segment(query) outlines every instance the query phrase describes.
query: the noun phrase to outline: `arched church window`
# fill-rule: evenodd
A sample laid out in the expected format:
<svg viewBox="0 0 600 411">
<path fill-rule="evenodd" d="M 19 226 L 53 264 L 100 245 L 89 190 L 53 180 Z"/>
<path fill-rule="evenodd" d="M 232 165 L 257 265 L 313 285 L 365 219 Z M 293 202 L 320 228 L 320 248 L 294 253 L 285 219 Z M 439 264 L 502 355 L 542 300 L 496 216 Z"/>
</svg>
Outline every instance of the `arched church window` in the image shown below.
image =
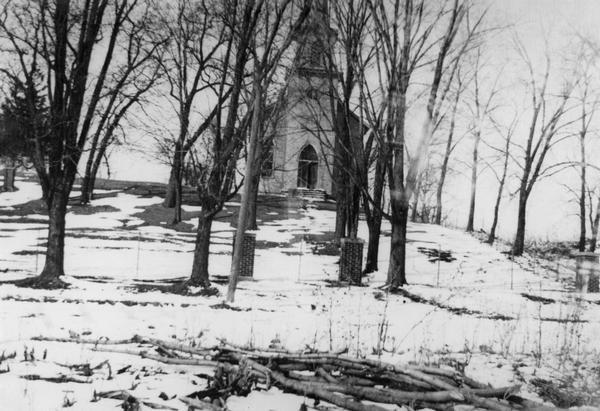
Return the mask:
<svg viewBox="0 0 600 411">
<path fill-rule="evenodd" d="M 302 150 L 299 157 L 297 187 L 302 188 L 315 189 L 317 184 L 318 176 L 318 156 L 316 151 L 312 145 L 308 144 Z"/>
</svg>

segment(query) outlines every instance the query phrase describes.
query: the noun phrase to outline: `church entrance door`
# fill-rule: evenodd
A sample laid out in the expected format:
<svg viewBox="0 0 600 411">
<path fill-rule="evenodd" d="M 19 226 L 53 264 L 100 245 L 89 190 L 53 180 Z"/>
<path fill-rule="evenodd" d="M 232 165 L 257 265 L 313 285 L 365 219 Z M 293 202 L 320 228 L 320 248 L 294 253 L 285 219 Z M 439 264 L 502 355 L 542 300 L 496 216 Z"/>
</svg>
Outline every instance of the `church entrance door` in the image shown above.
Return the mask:
<svg viewBox="0 0 600 411">
<path fill-rule="evenodd" d="M 298 176 L 297 187 L 302 188 L 314 189 L 316 188 L 318 172 L 318 157 L 316 151 L 311 145 L 307 145 L 300 153 L 298 169 Z"/>
</svg>

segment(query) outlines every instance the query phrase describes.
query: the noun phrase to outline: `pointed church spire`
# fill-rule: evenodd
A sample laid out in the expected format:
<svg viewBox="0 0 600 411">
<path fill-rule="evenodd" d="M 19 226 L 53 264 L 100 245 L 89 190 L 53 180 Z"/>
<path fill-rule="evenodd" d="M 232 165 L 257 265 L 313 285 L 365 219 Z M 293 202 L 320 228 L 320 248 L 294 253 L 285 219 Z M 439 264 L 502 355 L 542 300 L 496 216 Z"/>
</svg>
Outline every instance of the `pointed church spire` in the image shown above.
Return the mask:
<svg viewBox="0 0 600 411">
<path fill-rule="evenodd" d="M 335 31 L 329 26 L 329 4 L 328 0 L 313 0 L 309 17 L 296 39 L 299 46 L 297 52 L 300 53 L 299 62 L 299 74 L 320 75 L 324 75 L 326 66 L 326 53 L 330 53 L 330 48 L 335 38 Z"/>
</svg>

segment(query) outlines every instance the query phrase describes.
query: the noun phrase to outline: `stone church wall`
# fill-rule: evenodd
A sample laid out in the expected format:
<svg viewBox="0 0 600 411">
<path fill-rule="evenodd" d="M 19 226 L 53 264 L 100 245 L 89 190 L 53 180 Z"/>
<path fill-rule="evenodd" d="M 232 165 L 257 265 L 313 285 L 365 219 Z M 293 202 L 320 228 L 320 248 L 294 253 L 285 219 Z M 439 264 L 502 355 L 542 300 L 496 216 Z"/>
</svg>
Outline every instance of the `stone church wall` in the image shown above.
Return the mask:
<svg viewBox="0 0 600 411">
<path fill-rule="evenodd" d="M 261 180 L 261 191 L 269 193 L 281 193 L 297 187 L 298 179 L 298 168 L 300 153 L 309 143 L 316 151 L 319 159 L 316 188 L 332 195 L 332 179 L 330 170 L 333 165 L 333 134 L 326 126 L 316 124 L 313 111 L 308 109 L 305 104 L 300 104 L 291 111 L 274 140 L 273 153 L 273 160 L 274 168 L 273 175 L 269 177 L 263 176 Z M 319 128 L 327 130 L 318 133 Z"/>
</svg>

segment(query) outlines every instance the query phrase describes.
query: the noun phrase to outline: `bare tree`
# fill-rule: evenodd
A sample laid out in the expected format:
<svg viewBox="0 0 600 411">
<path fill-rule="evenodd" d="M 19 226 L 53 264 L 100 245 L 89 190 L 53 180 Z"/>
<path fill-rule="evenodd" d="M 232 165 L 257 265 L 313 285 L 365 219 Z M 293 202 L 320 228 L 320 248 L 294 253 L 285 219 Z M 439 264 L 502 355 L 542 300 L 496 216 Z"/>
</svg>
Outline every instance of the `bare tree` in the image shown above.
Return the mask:
<svg viewBox="0 0 600 411">
<path fill-rule="evenodd" d="M 154 16 L 148 4 L 144 9 L 139 11 L 140 17 L 132 20 L 124 8 L 118 9 L 117 14 L 113 17 L 120 20 L 123 44 L 117 44 L 117 37 L 111 38 L 108 48 L 124 55 L 114 66 L 107 78 L 101 98 L 99 102 L 97 112 L 92 121 L 92 127 L 96 129 L 91 134 L 91 138 L 87 147 L 87 157 L 84 174 L 81 185 L 80 204 L 88 204 L 93 197 L 93 193 L 96 177 L 102 161 L 107 156 L 107 150 L 118 138 L 118 131 L 123 121 L 134 106 L 146 103 L 144 97 L 155 85 L 160 75 L 158 62 L 160 59 L 157 55 L 158 49 L 165 41 L 164 33 L 157 30 L 153 23 Z"/>
<path fill-rule="evenodd" d="M 220 68 L 220 81 L 217 87 L 217 99 L 222 102 L 227 96 L 228 104 L 225 108 L 218 104 L 214 120 L 206 132 L 200 133 L 205 150 L 199 165 L 197 188 L 201 207 L 196 237 L 192 272 L 188 281 L 176 287 L 182 291 L 187 291 L 187 286 L 196 286 L 209 287 L 210 283 L 208 270 L 211 229 L 215 216 L 222 210 L 224 203 L 234 195 L 239 187 L 235 183 L 237 164 L 244 140 L 245 131 L 249 121 L 248 115 L 240 116 L 241 94 L 244 87 L 245 69 L 250 57 L 250 45 L 256 29 L 259 14 L 255 0 L 240 1 L 235 0 L 216 5 L 221 22 L 227 28 Z"/>
<path fill-rule="evenodd" d="M 586 153 L 586 147 L 587 137 L 596 111 L 600 100 L 596 94 L 592 94 L 594 90 L 592 88 L 592 77 L 591 73 L 593 61 L 590 61 L 588 56 L 587 61 L 584 54 L 579 61 L 580 68 L 583 64 L 583 71 L 581 81 L 578 88 L 579 92 L 577 98 L 580 103 L 580 117 L 578 137 L 579 143 L 579 152 L 580 156 L 579 160 L 580 189 L 578 201 L 579 209 L 580 233 L 578 247 L 578 251 L 585 251 L 586 245 L 586 229 L 587 211 L 588 205 L 586 201 L 589 192 L 587 176 L 588 172 L 588 161 Z M 592 231 L 597 233 L 597 226 L 595 231 L 592 225 Z M 591 202 L 589 206 L 591 209 Z"/>
<path fill-rule="evenodd" d="M 373 57 L 373 47 L 363 45 L 367 38 L 368 23 L 370 16 L 368 4 L 357 0 L 345 0 L 337 2 L 316 1 L 315 13 L 320 16 L 319 21 L 314 17 L 312 27 L 299 51 L 305 54 L 306 64 L 310 69 L 318 71 L 325 81 L 315 81 L 307 92 L 303 102 L 307 109 L 305 131 L 314 135 L 320 142 L 327 169 L 333 180 L 333 194 L 336 200 L 335 240 L 339 241 L 343 237 L 357 237 L 361 198 L 361 192 L 367 188 L 371 152 L 374 148 L 372 136 L 363 139 L 367 129 L 362 118 L 357 85 L 361 80 L 366 66 Z"/>
<path fill-rule="evenodd" d="M 169 39 L 163 57 L 159 60 L 162 67 L 162 73 L 167 82 L 168 94 L 178 121 L 178 128 L 172 150 L 171 170 L 164 203 L 165 207 L 175 207 L 173 223 L 178 223 L 181 219 L 182 178 L 186 156 L 199 138 L 207 129 L 217 114 L 220 106 L 228 95 L 217 98 L 219 81 L 216 62 L 217 53 L 222 47 L 225 38 L 227 27 L 219 22 L 217 2 L 205 0 L 178 0 L 162 8 L 157 4 L 162 11 L 160 18 L 160 26 L 167 34 Z M 193 133 L 192 129 L 199 99 L 203 105 L 210 107 Z M 207 104 L 211 100 L 215 102 Z"/>
<path fill-rule="evenodd" d="M 294 38 L 302 26 L 311 9 L 311 0 L 303 1 L 303 5 L 297 15 L 294 11 L 294 0 L 283 0 L 266 5 L 263 0 L 259 0 L 254 6 L 253 13 L 256 17 L 257 25 L 251 36 L 248 49 L 252 56 L 252 66 L 253 70 L 252 83 L 252 117 L 247 152 L 246 173 L 248 177 L 244 179 L 237 227 L 235 237 L 232 262 L 227 297 L 227 302 L 233 302 L 239 274 L 243 237 L 247 227 L 248 210 L 251 199 L 252 176 L 256 173 L 253 168 L 256 164 L 257 149 L 262 122 L 261 117 L 265 112 L 265 98 L 275 76 L 281 71 L 279 63 L 290 46 Z"/>
<path fill-rule="evenodd" d="M 474 223 L 476 203 L 477 184 L 480 156 L 479 149 L 482 139 L 482 134 L 485 122 L 489 121 L 489 117 L 497 107 L 493 103 L 499 92 L 498 84 L 502 71 L 500 69 L 495 79 L 491 81 L 489 90 L 484 90 L 485 85 L 488 84 L 482 76 L 485 63 L 481 61 L 482 55 L 482 48 L 480 45 L 475 52 L 475 61 L 473 69 L 473 93 L 472 104 L 467 104 L 470 110 L 473 121 L 471 128 L 473 137 L 473 145 L 471 169 L 471 187 L 468 220 L 466 230 L 468 232 L 474 231 Z"/>
<path fill-rule="evenodd" d="M 450 111 L 448 131 L 444 153 L 440 169 L 440 173 L 436 193 L 436 202 L 434 223 L 439 225 L 442 223 L 443 209 L 443 191 L 449 167 L 450 158 L 460 139 L 455 140 L 456 120 L 461 95 L 464 90 L 464 86 L 462 77 L 459 70 L 456 76 L 456 88 L 454 92 L 454 97 Z"/>
<path fill-rule="evenodd" d="M 596 250 L 598 239 L 598 235 L 600 224 L 600 202 L 597 198 L 596 208 L 593 212 L 592 205 L 592 198 L 591 191 L 588 191 L 589 195 L 588 197 L 588 201 L 590 205 L 589 210 L 590 210 L 589 214 L 589 218 L 592 230 L 591 235 L 589 246 L 589 252 L 595 252 Z"/>
<path fill-rule="evenodd" d="M 466 20 L 468 4 L 457 0 L 451 1 L 449 7 L 445 1 L 439 9 L 430 10 L 424 1 L 398 0 L 389 4 L 379 1 L 370 1 L 376 42 L 382 46 L 377 50 L 379 69 L 379 87 L 385 96 L 381 108 L 385 112 L 383 142 L 387 148 L 383 160 L 388 168 L 391 213 L 388 217 L 392 226 L 390 260 L 387 283 L 394 288 L 406 284 L 405 260 L 406 254 L 406 242 L 409 202 L 416 188 L 422 160 L 426 155 L 437 119 L 438 93 L 449 55 L 453 52 L 452 46 L 455 42 L 459 29 Z M 406 144 L 405 123 L 408 106 L 407 97 L 411 76 L 417 68 L 423 65 L 429 53 L 435 46 L 439 46 L 437 56 L 433 61 L 433 76 L 428 88 L 428 94 L 426 106 L 426 118 L 421 136 L 413 154 L 407 163 L 405 156 Z M 370 115 L 370 124 L 378 124 L 375 120 L 380 115 Z M 432 33 L 443 30 L 442 37 L 435 39 Z M 459 47 L 457 53 L 464 52 L 465 47 Z M 472 31 L 468 30 L 467 39 L 471 38 Z M 474 27 L 479 26 L 480 18 Z"/>
<path fill-rule="evenodd" d="M 246 177 L 251 179 L 251 183 L 249 197 L 249 207 L 246 228 L 249 230 L 258 230 L 257 219 L 258 195 L 260 190 L 260 183 L 263 176 L 271 176 L 274 170 L 274 140 L 281 131 L 284 126 L 284 122 L 289 111 L 295 104 L 290 97 L 288 92 L 290 81 L 284 78 L 282 85 L 274 81 L 279 89 L 273 97 L 267 93 L 264 100 L 264 106 L 263 113 L 259 118 L 260 123 L 254 162 L 252 169 L 252 176 L 246 175 Z M 291 62 L 292 68 L 288 71 L 293 72 L 295 65 L 296 67 L 297 57 Z"/>
<path fill-rule="evenodd" d="M 518 116 L 516 112 L 509 126 L 505 130 L 501 129 L 497 122 L 493 121 L 495 127 L 504 140 L 504 144 L 502 148 L 495 147 L 491 146 L 493 150 L 499 153 L 501 157 L 502 165 L 500 174 L 496 173 L 494 168 L 491 167 L 499 183 L 493 214 L 493 218 L 490 230 L 487 239 L 487 243 L 492 244 L 496 241 L 496 234 L 499 218 L 499 213 L 504 190 L 505 188 L 507 176 L 510 157 L 511 141 L 518 123 Z"/>
<path fill-rule="evenodd" d="M 120 42 L 124 19 L 112 18 L 105 24 L 105 17 L 123 13 L 132 19 L 137 18 L 136 0 L 124 0 L 112 2 L 106 0 L 89 0 L 77 5 L 67 0 L 36 2 L 14 0 L 4 2 L 0 30 L 0 35 L 7 44 L 27 84 L 33 81 L 33 74 L 40 68 L 45 74 L 45 88 L 49 101 L 49 123 L 47 136 L 36 136 L 36 149 L 33 159 L 41 184 L 49 214 L 49 226 L 45 265 L 39 276 L 21 281 L 17 284 L 38 287 L 64 287 L 60 278 L 64 273 L 64 254 L 65 220 L 68 200 L 77 171 L 77 167 L 89 135 L 90 128 L 114 59 L 114 49 L 101 47 L 102 40 L 108 44 Z M 100 71 L 91 76 L 90 63 L 94 51 L 100 54 Z M 47 145 L 47 152 L 42 151 L 42 145 Z"/>
<path fill-rule="evenodd" d="M 358 227 L 361 193 L 368 185 L 369 157 L 373 148 L 372 139 L 363 140 L 363 136 L 366 131 L 362 118 L 360 105 L 356 107 L 361 100 L 356 101 L 355 92 L 362 76 L 373 55 L 373 50 L 362 46 L 366 39 L 370 16 L 368 2 L 351 0 L 333 2 L 330 15 L 330 19 L 336 34 L 336 41 L 326 43 L 325 65 L 328 72 L 329 86 L 329 101 L 335 142 L 333 175 L 336 193 L 336 240 L 345 237 L 356 238 Z M 376 224 L 374 219 L 369 216 L 371 210 L 366 210 L 369 223 Z M 375 178 L 375 184 L 379 184 L 379 179 Z"/>
<path fill-rule="evenodd" d="M 546 165 L 545 161 L 548 154 L 551 149 L 567 137 L 559 132 L 573 121 L 565 121 L 565 115 L 570 108 L 566 105 L 570 100 L 575 84 L 571 81 L 565 81 L 561 90 L 554 96 L 548 90 L 548 81 L 551 71 L 551 62 L 550 57 L 546 55 L 544 72 L 542 76 L 541 85 L 536 79 L 533 64 L 523 47 L 519 44 L 518 49 L 526 64 L 530 78 L 528 91 L 531 103 L 531 117 L 529 125 L 529 130 L 524 146 L 521 146 L 523 153 L 518 165 L 522 171 L 518 191 L 519 197 L 518 206 L 517 229 L 513 246 L 513 255 L 521 255 L 524 249 L 527 203 L 534 186 L 541 178 L 551 173 L 558 164 Z"/>
<path fill-rule="evenodd" d="M 551 149 L 566 138 L 565 135 L 561 135 L 561 130 L 573 122 L 565 119 L 565 115 L 569 110 L 568 103 L 575 87 L 575 81 L 566 80 L 557 95 L 552 95 L 548 89 L 549 78 L 551 73 L 551 58 L 546 54 L 544 71 L 542 75 L 541 83 L 537 80 L 533 64 L 522 44 L 517 39 L 517 48 L 527 68 L 529 75 L 529 83 L 528 92 L 530 99 L 531 109 L 529 127 L 524 146 L 520 146 L 522 150 L 522 155 L 518 162 L 521 172 L 518 194 L 519 195 L 518 206 L 517 229 L 512 251 L 514 255 L 522 255 L 525 243 L 526 214 L 528 201 L 534 186 L 541 178 L 550 174 L 556 169 L 557 164 L 546 165 L 546 158 Z"/>
</svg>

